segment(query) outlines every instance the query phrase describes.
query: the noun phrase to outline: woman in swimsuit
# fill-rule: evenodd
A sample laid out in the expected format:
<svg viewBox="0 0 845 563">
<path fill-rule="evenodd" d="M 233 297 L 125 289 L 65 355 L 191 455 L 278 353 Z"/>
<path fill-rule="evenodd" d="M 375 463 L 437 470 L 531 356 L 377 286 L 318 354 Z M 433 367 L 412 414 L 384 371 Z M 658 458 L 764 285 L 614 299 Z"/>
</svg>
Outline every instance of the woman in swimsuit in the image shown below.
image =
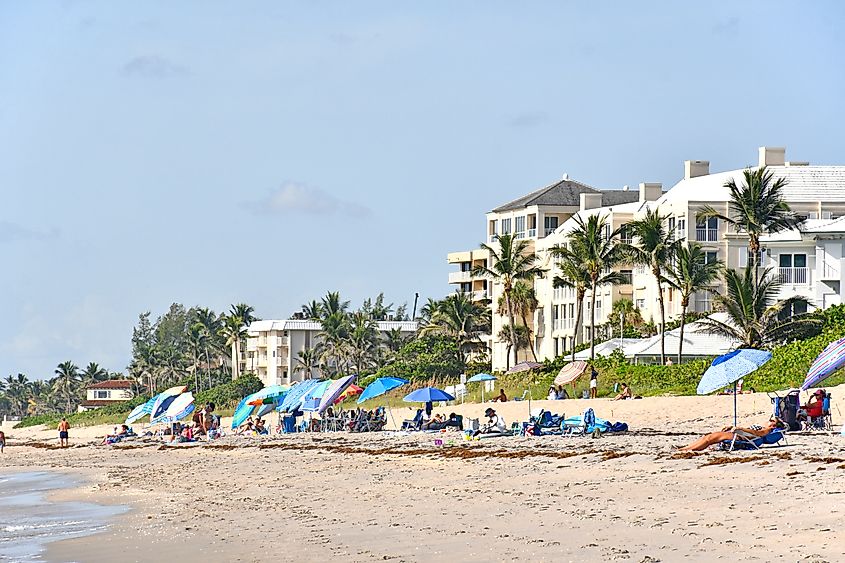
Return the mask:
<svg viewBox="0 0 845 563">
<path fill-rule="evenodd" d="M 773 416 L 764 427 L 760 427 L 754 426 L 750 428 L 734 427 L 725 427 L 721 431 L 708 434 L 688 445 L 679 449 L 683 451 L 700 451 L 704 450 L 708 447 L 719 443 L 725 440 L 729 440 L 733 439 L 735 433 L 740 436 L 751 439 L 767 436 L 771 432 L 776 429 L 781 429 L 785 427 L 784 423 L 779 419 Z"/>
</svg>

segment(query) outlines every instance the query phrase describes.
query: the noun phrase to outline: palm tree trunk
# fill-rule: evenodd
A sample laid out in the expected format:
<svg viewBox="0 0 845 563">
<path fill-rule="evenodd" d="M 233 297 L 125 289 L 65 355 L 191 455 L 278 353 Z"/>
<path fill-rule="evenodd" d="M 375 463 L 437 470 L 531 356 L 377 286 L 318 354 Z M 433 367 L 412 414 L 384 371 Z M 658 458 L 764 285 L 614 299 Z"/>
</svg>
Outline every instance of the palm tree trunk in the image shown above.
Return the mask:
<svg viewBox="0 0 845 563">
<path fill-rule="evenodd" d="M 595 361 L 595 306 L 597 289 L 597 285 L 594 279 L 592 286 L 592 290 L 590 312 L 591 330 L 590 335 L 591 361 Z"/>
<path fill-rule="evenodd" d="M 749 250 L 752 255 L 752 264 L 754 275 L 755 288 L 758 284 L 759 271 L 760 245 L 759 241 L 756 236 L 751 235 L 749 241 Z"/>
<path fill-rule="evenodd" d="M 688 305 L 688 297 L 683 297 L 681 305 L 682 305 L 681 318 L 679 330 L 679 344 L 678 348 L 677 361 L 678 365 L 680 365 L 682 361 L 682 353 L 683 341 L 685 325 L 685 320 L 686 312 Z"/>
<path fill-rule="evenodd" d="M 206 345 L 205 349 L 206 367 L 206 373 L 208 385 L 209 390 L 211 388 L 210 365 L 210 360 L 208 351 L 208 347 Z"/>
<path fill-rule="evenodd" d="M 658 297 L 660 316 L 661 353 L 661 365 L 665 365 L 665 311 L 663 291 L 659 271 L 652 270 L 657 283 Z"/>
<path fill-rule="evenodd" d="M 513 306 L 510 297 L 510 289 L 506 287 L 505 293 L 506 305 L 508 310 L 509 322 L 509 329 L 511 337 L 511 345 L 514 351 L 514 366 L 518 361 L 518 348 L 516 340 L 516 335 L 514 327 L 514 315 Z"/>
<path fill-rule="evenodd" d="M 579 289 L 576 293 L 577 302 L 575 323 L 574 328 L 574 332 L 573 345 L 571 355 L 571 361 L 575 361 L 575 349 L 580 342 L 581 338 L 580 337 L 583 313 L 584 292 Z"/>
<path fill-rule="evenodd" d="M 237 376 L 239 365 L 238 342 L 236 338 L 232 343 L 231 347 L 232 353 L 232 358 L 231 375 L 233 381 L 237 379 Z"/>
<path fill-rule="evenodd" d="M 531 330 L 527 327 L 527 320 L 524 314 L 522 314 L 521 319 L 523 323 L 527 330 L 527 336 L 532 355 L 535 362 L 538 362 L 537 356 L 534 348 L 534 344 L 532 342 L 531 334 L 532 334 Z"/>
</svg>

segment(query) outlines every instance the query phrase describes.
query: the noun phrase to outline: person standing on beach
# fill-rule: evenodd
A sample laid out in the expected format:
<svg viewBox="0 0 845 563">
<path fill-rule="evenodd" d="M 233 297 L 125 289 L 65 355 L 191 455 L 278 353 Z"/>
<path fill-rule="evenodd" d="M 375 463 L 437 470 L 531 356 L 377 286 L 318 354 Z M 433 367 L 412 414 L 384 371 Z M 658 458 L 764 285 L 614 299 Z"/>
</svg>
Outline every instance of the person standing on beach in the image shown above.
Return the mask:
<svg viewBox="0 0 845 563">
<path fill-rule="evenodd" d="M 0 453 L 3 453 L 5 445 L 5 436 L 4 432 L 0 429 Z"/>
<path fill-rule="evenodd" d="M 598 373 L 593 366 L 591 368 L 590 385 L 590 398 L 593 399 L 597 398 L 597 379 Z"/>
<path fill-rule="evenodd" d="M 59 423 L 58 427 L 60 442 L 60 447 L 69 447 L 69 430 L 70 426 L 67 420 L 63 417 Z"/>
</svg>

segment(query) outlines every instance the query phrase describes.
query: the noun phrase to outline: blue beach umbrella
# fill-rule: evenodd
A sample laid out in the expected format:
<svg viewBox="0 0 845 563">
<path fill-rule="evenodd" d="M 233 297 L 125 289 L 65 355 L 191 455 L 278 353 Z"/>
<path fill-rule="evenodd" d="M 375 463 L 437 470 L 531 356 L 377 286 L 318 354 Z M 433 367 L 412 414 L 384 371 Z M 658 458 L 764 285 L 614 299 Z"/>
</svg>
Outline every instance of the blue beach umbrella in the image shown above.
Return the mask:
<svg viewBox="0 0 845 563">
<path fill-rule="evenodd" d="M 301 404 L 301 410 L 313 412 L 318 410 L 320 405 L 321 399 L 328 389 L 336 381 L 332 380 L 323 380 L 311 388 L 305 395 Z"/>
<path fill-rule="evenodd" d="M 308 379 L 297 383 L 291 388 L 280 405 L 276 410 L 280 412 L 285 412 L 289 413 L 294 412 L 300 408 L 307 393 L 314 387 L 322 383 L 320 379 Z"/>
<path fill-rule="evenodd" d="M 392 390 L 402 386 L 408 384 L 408 380 L 399 377 L 386 376 L 377 379 L 365 388 L 357 401 L 358 404 L 362 403 L 367 400 L 380 396 Z"/>
<path fill-rule="evenodd" d="M 466 381 L 468 383 L 483 382 L 497 380 L 496 377 L 486 373 L 480 373 L 473 376 Z M 482 404 L 484 401 L 484 389 L 482 385 L 481 392 L 481 396 Z"/>
<path fill-rule="evenodd" d="M 334 402 L 353 382 L 356 379 L 357 375 L 349 375 L 333 381 L 331 385 L 325 390 L 320 399 L 317 410 L 321 416 Z"/>
<path fill-rule="evenodd" d="M 829 344 L 819 356 L 813 362 L 801 387 L 801 390 L 806 390 L 819 384 L 825 379 L 842 367 L 845 363 L 845 337 Z"/>
<path fill-rule="evenodd" d="M 718 357 L 717 357 L 703 375 L 697 388 L 697 393 L 703 395 L 733 385 L 734 389 L 734 426 L 737 421 L 736 392 L 736 382 L 745 376 L 753 372 L 772 358 L 772 354 L 766 351 L 753 349 L 739 349 Z"/>
<path fill-rule="evenodd" d="M 410 393 L 402 399 L 406 402 L 421 402 L 425 403 L 439 401 L 451 401 L 455 399 L 455 397 L 438 388 L 428 387 L 416 390 Z"/>
</svg>

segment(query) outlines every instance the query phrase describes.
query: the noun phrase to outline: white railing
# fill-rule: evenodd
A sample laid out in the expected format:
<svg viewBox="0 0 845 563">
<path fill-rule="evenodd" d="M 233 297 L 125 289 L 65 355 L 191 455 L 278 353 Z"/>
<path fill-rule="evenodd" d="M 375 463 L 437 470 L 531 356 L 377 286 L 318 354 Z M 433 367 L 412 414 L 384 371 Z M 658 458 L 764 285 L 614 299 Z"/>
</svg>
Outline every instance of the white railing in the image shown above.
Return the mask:
<svg viewBox="0 0 845 563">
<path fill-rule="evenodd" d="M 718 229 L 696 228 L 696 241 L 703 242 L 716 242 L 718 239 Z"/>
<path fill-rule="evenodd" d="M 571 329 L 574 327 L 574 323 L 575 319 L 571 318 L 560 318 L 562 319 L 557 319 L 553 321 L 553 330 L 562 330 Z"/>
<path fill-rule="evenodd" d="M 281 347 L 285 347 L 289 345 L 289 337 L 285 336 L 278 336 L 280 337 L 276 337 L 276 345 Z"/>
<path fill-rule="evenodd" d="M 258 340 L 258 345 L 261 346 L 266 346 L 267 344 L 267 337 L 265 336 L 260 336 Z"/>
<path fill-rule="evenodd" d="M 525 232 L 523 231 L 519 232 L 516 232 L 514 235 L 514 239 L 520 239 L 525 238 Z"/>
<path fill-rule="evenodd" d="M 485 300 L 490 298 L 486 290 L 478 290 L 471 293 L 471 297 L 473 301 L 478 301 Z"/>
<path fill-rule="evenodd" d="M 548 236 L 552 234 L 556 230 L 556 226 L 555 228 L 548 227 L 546 228 L 545 229 L 545 235 L 543 236 Z"/>
<path fill-rule="evenodd" d="M 841 274 L 838 265 L 835 266 L 823 261 L 822 268 L 822 279 L 827 280 L 836 280 L 840 279 Z"/>
<path fill-rule="evenodd" d="M 495 243 L 498 239 L 498 234 L 491 234 L 488 239 L 489 243 Z"/>
<path fill-rule="evenodd" d="M 806 267 L 782 267 L 778 269 L 780 283 L 789 284 L 806 284 L 808 279 Z"/>
<path fill-rule="evenodd" d="M 458 271 L 456 272 L 450 272 L 448 278 L 448 282 L 451 284 L 458 283 L 467 282 L 471 281 L 471 271 Z"/>
<path fill-rule="evenodd" d="M 537 229 L 535 228 L 531 228 L 533 229 L 528 229 L 528 236 L 529 238 L 533 238 L 537 236 Z"/>
</svg>

